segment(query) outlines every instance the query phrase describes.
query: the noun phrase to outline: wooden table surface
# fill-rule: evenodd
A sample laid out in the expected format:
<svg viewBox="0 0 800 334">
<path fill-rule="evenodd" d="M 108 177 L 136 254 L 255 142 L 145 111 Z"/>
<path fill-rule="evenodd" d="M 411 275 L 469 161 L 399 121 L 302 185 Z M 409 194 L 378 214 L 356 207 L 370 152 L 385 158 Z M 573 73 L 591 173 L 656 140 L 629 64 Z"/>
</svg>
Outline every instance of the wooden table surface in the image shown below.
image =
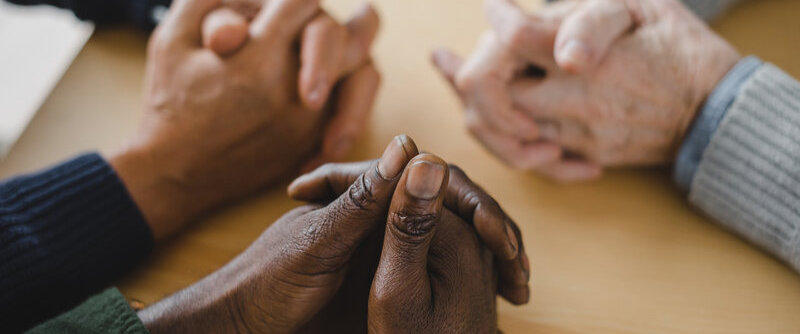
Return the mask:
<svg viewBox="0 0 800 334">
<path fill-rule="evenodd" d="M 374 56 L 384 73 L 384 84 L 369 131 L 351 159 L 375 158 L 394 134 L 409 133 L 421 147 L 462 166 L 470 175 L 492 193 L 521 226 L 533 267 L 532 302 L 522 308 L 499 302 L 500 325 L 506 332 L 601 333 L 607 332 L 800 333 L 800 275 L 694 212 L 671 183 L 668 170 L 618 170 L 598 182 L 567 186 L 554 184 L 531 174 L 512 170 L 492 158 L 463 130 L 459 103 L 428 63 L 428 51 L 441 44 L 465 54 L 471 50 L 479 33 L 486 28 L 480 0 L 377 0 L 384 23 Z M 9 156 L 0 165 L 0 177 L 33 170 L 87 150 L 113 151 L 134 131 L 139 115 L 146 37 L 131 30 L 97 31 Z M 119 284 L 124 294 L 149 304 L 182 288 L 220 267 L 243 249 L 284 212 L 298 204 L 286 199 L 282 187 L 210 216 L 167 243 L 159 246 L 146 263 Z M 800 2 L 793 0 L 760 0 L 741 5 L 714 26 L 746 54 L 753 53 L 782 67 L 795 76 L 800 76 Z M 329 0 L 325 5 L 340 17 L 356 8 L 357 0 Z"/>
</svg>

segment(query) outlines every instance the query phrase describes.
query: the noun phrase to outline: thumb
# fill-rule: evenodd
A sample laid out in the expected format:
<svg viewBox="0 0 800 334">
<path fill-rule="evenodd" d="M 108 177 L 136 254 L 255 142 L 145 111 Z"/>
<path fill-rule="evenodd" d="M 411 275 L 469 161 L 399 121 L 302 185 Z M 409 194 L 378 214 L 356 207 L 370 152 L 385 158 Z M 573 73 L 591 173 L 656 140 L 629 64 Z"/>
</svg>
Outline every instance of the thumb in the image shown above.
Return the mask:
<svg viewBox="0 0 800 334">
<path fill-rule="evenodd" d="M 205 16 L 202 23 L 202 38 L 203 46 L 209 49 L 218 55 L 223 56 L 231 54 L 244 45 L 248 35 L 248 23 L 245 17 L 233 9 L 226 7 L 219 7 Z"/>
<path fill-rule="evenodd" d="M 559 67 L 574 73 L 580 72 L 599 63 L 604 57 L 611 45 L 621 36 L 630 30 L 635 22 L 633 13 L 629 8 L 626 1 L 618 0 L 590 0 L 565 19 L 556 36 L 554 55 Z"/>
<path fill-rule="evenodd" d="M 387 211 L 392 194 L 403 170 L 406 165 L 417 153 L 416 144 L 407 136 L 401 135 L 394 138 L 387 147 L 381 158 L 371 166 L 352 183 L 346 191 L 320 211 L 322 222 L 336 222 L 337 226 L 328 230 L 334 234 L 328 236 L 342 245 L 354 246 L 364 237 L 380 225 L 376 223 L 382 221 Z"/>
<path fill-rule="evenodd" d="M 435 230 L 443 211 L 443 202 L 449 178 L 447 164 L 441 159 L 431 154 L 422 154 L 411 160 L 401 177 L 392 199 L 387 218 L 386 228 L 380 262 L 374 278 L 371 296 L 371 303 L 379 308 L 383 306 L 396 309 L 399 305 L 430 305 L 431 292 L 427 269 L 428 252 Z M 410 307 L 415 310 L 425 310 L 420 307 Z"/>
</svg>

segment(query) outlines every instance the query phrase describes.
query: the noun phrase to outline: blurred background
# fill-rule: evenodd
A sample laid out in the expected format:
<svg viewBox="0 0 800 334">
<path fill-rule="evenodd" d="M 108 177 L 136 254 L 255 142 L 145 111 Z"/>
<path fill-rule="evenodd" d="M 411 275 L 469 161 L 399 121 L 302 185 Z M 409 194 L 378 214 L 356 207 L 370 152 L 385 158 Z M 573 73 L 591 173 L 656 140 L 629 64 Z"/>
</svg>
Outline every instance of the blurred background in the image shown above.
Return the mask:
<svg viewBox="0 0 800 334">
<path fill-rule="evenodd" d="M 597 182 L 564 187 L 523 172 L 512 171 L 488 154 L 464 132 L 459 103 L 429 64 L 429 51 L 443 45 L 465 55 L 471 51 L 480 33 L 487 28 L 480 0 L 375 0 L 383 20 L 374 57 L 385 78 L 371 122 L 371 130 L 352 155 L 351 160 L 376 157 L 391 137 L 402 132 L 411 135 L 424 148 L 460 165 L 499 200 L 524 229 L 525 242 L 533 261 L 533 302 L 523 308 L 500 304 L 500 325 L 506 332 L 605 332 L 800 333 L 800 280 L 790 269 L 693 212 L 671 184 L 668 169 L 618 170 Z M 48 8 L 12 6 L 0 0 L 0 154 L 0 179 L 40 168 L 84 151 L 97 150 L 107 153 L 123 145 L 138 123 L 148 33 L 132 26 L 97 27 L 77 20 L 69 13 Z M 151 303 L 213 271 L 247 246 L 279 215 L 297 204 L 284 197 L 283 189 L 275 189 L 244 203 L 219 212 L 181 236 L 160 247 L 149 262 L 120 285 L 126 296 Z M 754 54 L 777 65 L 795 77 L 800 77 L 800 0 L 756 0 L 742 2 L 713 22 L 712 27 L 745 54 Z M 326 0 L 325 7 L 343 19 L 361 3 L 355 0 Z M 522 4 L 533 11 L 543 4 L 537 0 Z"/>
</svg>

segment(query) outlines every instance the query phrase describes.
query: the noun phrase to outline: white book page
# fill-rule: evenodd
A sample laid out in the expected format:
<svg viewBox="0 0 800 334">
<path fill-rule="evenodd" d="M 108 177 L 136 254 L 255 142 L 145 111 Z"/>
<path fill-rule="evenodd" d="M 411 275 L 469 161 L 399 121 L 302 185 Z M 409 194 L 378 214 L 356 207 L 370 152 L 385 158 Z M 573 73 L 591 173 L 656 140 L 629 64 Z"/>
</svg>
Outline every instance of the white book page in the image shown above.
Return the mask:
<svg viewBox="0 0 800 334">
<path fill-rule="evenodd" d="M 12 5 L 0 0 L 0 157 L 5 156 L 50 93 L 93 32 L 93 24 L 78 20 L 71 12 L 47 6 L 37 6 L 27 7 Z"/>
</svg>

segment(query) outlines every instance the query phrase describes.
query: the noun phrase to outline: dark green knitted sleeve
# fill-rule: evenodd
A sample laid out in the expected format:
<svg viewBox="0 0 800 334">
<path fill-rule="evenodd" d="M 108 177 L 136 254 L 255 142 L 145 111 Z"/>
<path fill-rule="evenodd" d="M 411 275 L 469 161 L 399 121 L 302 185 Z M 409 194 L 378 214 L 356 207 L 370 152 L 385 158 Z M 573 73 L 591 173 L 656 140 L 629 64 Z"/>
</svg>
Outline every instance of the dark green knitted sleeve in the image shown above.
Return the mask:
<svg viewBox="0 0 800 334">
<path fill-rule="evenodd" d="M 128 334 L 149 333 L 140 320 L 134 310 L 130 308 L 127 301 L 116 288 L 109 288 L 101 293 L 91 297 L 76 307 L 56 317 L 46 321 L 26 332 L 34 334 L 55 333 L 123 333 Z"/>
</svg>

